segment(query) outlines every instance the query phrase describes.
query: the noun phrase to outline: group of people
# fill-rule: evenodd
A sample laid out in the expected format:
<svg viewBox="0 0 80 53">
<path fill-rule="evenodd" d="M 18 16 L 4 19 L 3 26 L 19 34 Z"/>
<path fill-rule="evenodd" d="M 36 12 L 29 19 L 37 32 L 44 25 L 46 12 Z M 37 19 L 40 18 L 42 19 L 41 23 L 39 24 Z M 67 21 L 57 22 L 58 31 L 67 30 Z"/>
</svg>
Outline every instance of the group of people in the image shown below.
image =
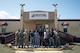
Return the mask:
<svg viewBox="0 0 80 53">
<path fill-rule="evenodd" d="M 29 47 L 27 48 L 32 47 L 60 47 L 60 38 L 58 32 L 59 31 L 55 28 L 56 29 L 45 29 L 33 30 L 29 30 L 25 29 L 16 31 L 15 34 L 15 45 L 19 47 L 19 48 L 22 47 L 22 48 Z"/>
</svg>

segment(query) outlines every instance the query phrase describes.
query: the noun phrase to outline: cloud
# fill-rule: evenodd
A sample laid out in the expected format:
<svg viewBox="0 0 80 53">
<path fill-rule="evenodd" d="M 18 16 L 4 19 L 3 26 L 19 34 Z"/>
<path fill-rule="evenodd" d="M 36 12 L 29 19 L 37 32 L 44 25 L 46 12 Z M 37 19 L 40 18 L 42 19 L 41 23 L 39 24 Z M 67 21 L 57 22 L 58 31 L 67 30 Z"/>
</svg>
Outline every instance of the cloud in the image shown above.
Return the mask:
<svg viewBox="0 0 80 53">
<path fill-rule="evenodd" d="M 0 11 L 0 19 L 19 19 L 17 16 L 13 16 L 8 13 L 9 12 L 4 11 Z"/>
</svg>

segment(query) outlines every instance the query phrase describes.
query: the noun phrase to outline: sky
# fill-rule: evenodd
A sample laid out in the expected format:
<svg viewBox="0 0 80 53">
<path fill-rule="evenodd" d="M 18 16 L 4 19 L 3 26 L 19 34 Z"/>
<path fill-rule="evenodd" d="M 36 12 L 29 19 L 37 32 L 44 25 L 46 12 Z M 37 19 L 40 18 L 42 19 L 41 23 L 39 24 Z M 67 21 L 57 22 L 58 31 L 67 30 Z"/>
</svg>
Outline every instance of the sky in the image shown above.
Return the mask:
<svg viewBox="0 0 80 53">
<path fill-rule="evenodd" d="M 60 19 L 80 19 L 80 0 L 0 0 L 0 19 L 20 19 L 20 12 L 21 8 L 20 4 L 25 4 L 24 9 L 25 12 L 30 11 L 38 10 L 47 11 L 54 11 L 54 6 L 51 4 L 58 4 L 57 7 L 57 15 L 58 13 L 57 17 Z"/>
</svg>

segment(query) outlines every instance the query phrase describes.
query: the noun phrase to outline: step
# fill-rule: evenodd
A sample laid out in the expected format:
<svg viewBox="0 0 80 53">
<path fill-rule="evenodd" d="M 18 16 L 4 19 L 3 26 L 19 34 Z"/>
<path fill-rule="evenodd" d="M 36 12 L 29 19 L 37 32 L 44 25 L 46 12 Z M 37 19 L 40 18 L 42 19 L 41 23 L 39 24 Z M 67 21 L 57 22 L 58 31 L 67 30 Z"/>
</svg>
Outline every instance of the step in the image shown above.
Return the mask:
<svg viewBox="0 0 80 53">
<path fill-rule="evenodd" d="M 61 48 L 17 48 L 16 51 L 61 51 L 63 49 Z"/>
<path fill-rule="evenodd" d="M 15 51 L 15 53 L 63 53 L 63 51 Z"/>
</svg>

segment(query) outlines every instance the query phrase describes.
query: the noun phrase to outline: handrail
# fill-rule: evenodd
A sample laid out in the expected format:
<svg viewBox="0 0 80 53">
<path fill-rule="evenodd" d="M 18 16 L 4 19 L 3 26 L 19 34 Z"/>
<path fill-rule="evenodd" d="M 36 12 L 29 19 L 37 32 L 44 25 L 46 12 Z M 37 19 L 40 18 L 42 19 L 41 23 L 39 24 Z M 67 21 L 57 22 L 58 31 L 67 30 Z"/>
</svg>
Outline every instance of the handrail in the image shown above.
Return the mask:
<svg viewBox="0 0 80 53">
<path fill-rule="evenodd" d="M 6 35 L 14 32 L 7 32 L 5 33 L 0 33 L 0 35 Z"/>
<path fill-rule="evenodd" d="M 66 32 L 65 32 L 58 30 L 57 31 L 65 34 L 70 35 L 74 37 L 77 37 L 75 36 L 74 36 Z M 54 30 L 54 29 L 53 28 L 53 30 Z"/>
<path fill-rule="evenodd" d="M 6 35 L 2 35 L 0 36 L 6 37 L 10 36 L 15 33 L 11 33 Z"/>
<path fill-rule="evenodd" d="M 13 41 L 15 38 L 15 33 L 14 32 L 6 35 L 0 35 L 1 40 L 2 42 L 6 44 L 7 43 Z M 4 41 L 5 42 L 3 42 L 3 41 Z"/>
<path fill-rule="evenodd" d="M 59 36 L 64 40 L 68 42 L 66 43 L 71 43 L 72 44 L 73 43 L 75 38 L 77 37 L 68 33 L 63 32 L 59 30 L 57 31 L 62 34 Z"/>
</svg>

